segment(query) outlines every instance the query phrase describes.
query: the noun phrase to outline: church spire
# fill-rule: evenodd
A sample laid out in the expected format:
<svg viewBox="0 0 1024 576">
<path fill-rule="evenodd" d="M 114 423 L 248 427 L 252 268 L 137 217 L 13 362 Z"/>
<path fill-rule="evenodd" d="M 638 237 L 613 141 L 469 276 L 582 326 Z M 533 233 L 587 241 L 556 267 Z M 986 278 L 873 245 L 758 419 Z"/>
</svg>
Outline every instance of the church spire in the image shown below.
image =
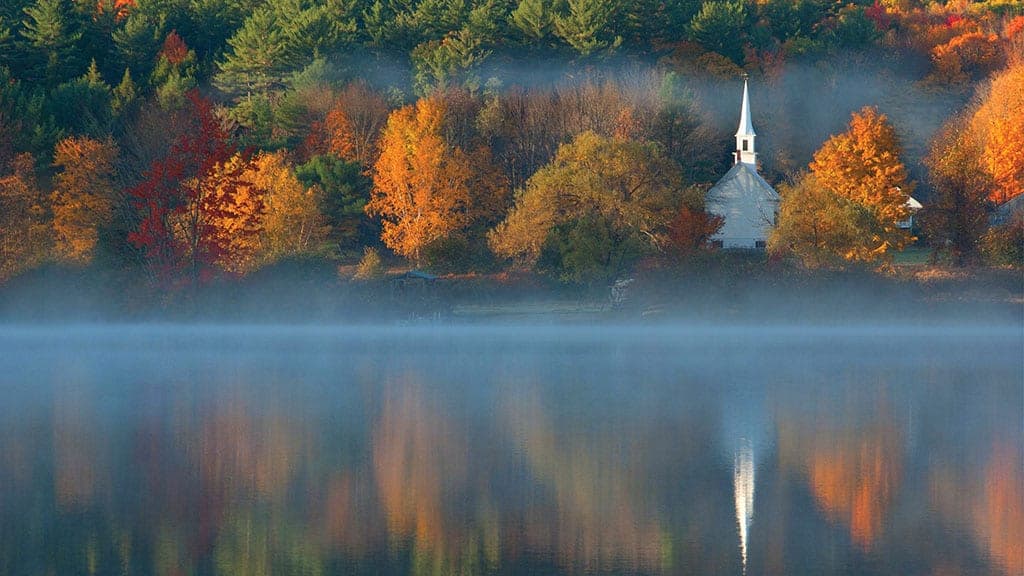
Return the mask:
<svg viewBox="0 0 1024 576">
<path fill-rule="evenodd" d="M 735 163 L 742 163 L 750 165 L 756 168 L 757 160 L 757 155 L 755 151 L 754 141 L 756 135 L 753 129 L 750 110 L 748 90 L 747 75 L 744 73 L 744 87 L 739 126 L 736 135 L 736 152 L 734 153 Z"/>
</svg>

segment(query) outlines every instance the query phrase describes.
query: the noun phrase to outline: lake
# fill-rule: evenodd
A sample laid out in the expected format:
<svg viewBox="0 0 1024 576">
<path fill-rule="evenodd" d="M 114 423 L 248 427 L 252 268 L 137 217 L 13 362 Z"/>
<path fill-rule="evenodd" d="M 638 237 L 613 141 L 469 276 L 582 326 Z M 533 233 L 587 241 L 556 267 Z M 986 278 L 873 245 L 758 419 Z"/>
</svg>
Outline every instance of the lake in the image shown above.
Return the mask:
<svg viewBox="0 0 1024 576">
<path fill-rule="evenodd" d="M 137 326 L 0 327 L 0 575 L 143 574 L 167 575 L 362 574 L 1023 574 L 1024 559 L 1024 327 L 1012 321 L 1004 325 L 721 326 L 697 324 L 525 326 Z"/>
</svg>

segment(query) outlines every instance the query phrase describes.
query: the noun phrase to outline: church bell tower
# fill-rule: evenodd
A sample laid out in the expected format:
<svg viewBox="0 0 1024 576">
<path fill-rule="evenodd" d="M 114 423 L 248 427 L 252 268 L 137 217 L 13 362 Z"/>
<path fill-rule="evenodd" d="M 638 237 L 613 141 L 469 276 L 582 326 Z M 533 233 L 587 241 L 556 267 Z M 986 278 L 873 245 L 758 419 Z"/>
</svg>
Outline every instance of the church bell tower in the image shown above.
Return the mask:
<svg viewBox="0 0 1024 576">
<path fill-rule="evenodd" d="M 755 139 L 756 135 L 752 126 L 749 101 L 747 81 L 747 76 L 744 74 L 744 82 L 743 97 L 739 125 L 736 135 L 736 150 L 734 154 L 735 163 L 742 163 L 752 166 L 756 171 L 757 161 L 757 155 L 755 149 Z"/>
</svg>

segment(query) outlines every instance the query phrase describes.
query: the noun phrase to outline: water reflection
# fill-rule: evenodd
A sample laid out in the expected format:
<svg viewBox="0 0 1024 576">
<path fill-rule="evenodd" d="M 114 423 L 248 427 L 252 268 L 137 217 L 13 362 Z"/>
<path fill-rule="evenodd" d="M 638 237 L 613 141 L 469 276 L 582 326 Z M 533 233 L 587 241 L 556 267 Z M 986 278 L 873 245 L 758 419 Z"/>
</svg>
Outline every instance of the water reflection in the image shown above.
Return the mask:
<svg viewBox="0 0 1024 576">
<path fill-rule="evenodd" d="M 753 450 L 749 442 L 743 442 L 735 457 L 734 470 L 734 493 L 736 515 L 738 526 L 744 575 L 747 569 L 748 535 L 754 512 L 754 497 L 755 483 Z"/>
<path fill-rule="evenodd" d="M 406 335 L 265 335 L 226 345 L 167 336 L 143 344 L 112 331 L 55 348 L 42 341 L 0 339 L 18 352 L 0 357 L 0 526 L 0 574 L 787 574 L 1024 573 L 1024 473 L 1022 469 L 1022 367 L 1013 352 L 1022 343 L 1003 334 L 967 340 L 924 337 L 891 357 L 892 343 L 858 333 L 835 333 L 830 342 L 751 336 L 593 337 L 571 332 L 542 338 L 439 333 L 411 343 Z"/>
</svg>

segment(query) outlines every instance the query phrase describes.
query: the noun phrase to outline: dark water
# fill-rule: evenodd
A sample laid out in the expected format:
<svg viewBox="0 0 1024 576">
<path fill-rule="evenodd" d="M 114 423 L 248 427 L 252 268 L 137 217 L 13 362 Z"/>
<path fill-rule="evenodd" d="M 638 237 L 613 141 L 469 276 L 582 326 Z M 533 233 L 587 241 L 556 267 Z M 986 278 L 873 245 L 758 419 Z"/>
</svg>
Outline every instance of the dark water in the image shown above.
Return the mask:
<svg viewBox="0 0 1024 576">
<path fill-rule="evenodd" d="M 743 574 L 1024 574 L 1024 334 L 1019 324 L 968 327 L 775 327 L 365 328 L 357 329 L 132 327 L 0 330 L 0 575 L 141 574 Z"/>
</svg>

